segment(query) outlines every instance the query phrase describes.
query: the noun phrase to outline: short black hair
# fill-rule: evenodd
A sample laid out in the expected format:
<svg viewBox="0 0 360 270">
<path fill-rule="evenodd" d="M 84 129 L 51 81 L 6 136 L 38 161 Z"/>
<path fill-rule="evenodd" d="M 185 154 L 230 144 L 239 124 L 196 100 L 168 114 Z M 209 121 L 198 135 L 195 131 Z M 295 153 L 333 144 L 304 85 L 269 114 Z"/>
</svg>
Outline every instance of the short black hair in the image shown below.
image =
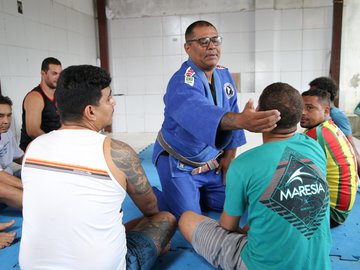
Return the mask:
<svg viewBox="0 0 360 270">
<path fill-rule="evenodd" d="M 317 96 L 322 104 L 325 105 L 330 105 L 330 93 L 327 91 L 323 89 L 317 88 L 312 88 L 302 93 L 302 96 Z"/>
<path fill-rule="evenodd" d="M 8 96 L 4 96 L 0 95 L 0 104 L 6 104 L 10 106 L 14 105 L 13 104 L 11 100 Z"/>
<path fill-rule="evenodd" d="M 260 111 L 270 110 L 275 109 L 279 111 L 281 115 L 281 119 L 277 123 L 277 127 L 271 132 L 275 133 L 282 129 L 286 129 L 294 127 L 299 123 L 303 110 L 303 101 L 299 91 L 290 85 L 282 82 L 278 82 L 269 85 L 265 88 L 260 96 L 259 101 L 258 107 Z"/>
<path fill-rule="evenodd" d="M 337 95 L 338 91 L 338 88 L 336 83 L 332 78 L 328 77 L 318 77 L 310 82 L 308 86 L 313 87 L 325 90 L 330 93 L 330 100 L 333 101 Z"/>
<path fill-rule="evenodd" d="M 61 67 L 61 62 L 57 59 L 53 57 L 49 57 L 44 59 L 41 66 L 41 70 L 47 72 L 49 69 L 49 65 L 51 64 L 56 65 L 60 65 Z"/>
<path fill-rule="evenodd" d="M 185 35 L 185 40 L 187 41 L 193 38 L 192 37 L 192 36 L 194 28 L 199 27 L 212 27 L 217 31 L 216 27 L 214 25 L 207 21 L 203 20 L 198 20 L 189 25 L 186 30 Z"/>
<path fill-rule="evenodd" d="M 56 101 L 60 116 L 61 122 L 68 121 L 78 121 L 82 119 L 84 109 L 88 105 L 98 105 L 102 94 L 102 90 L 110 85 L 111 81 L 111 78 L 108 72 L 99 67 L 88 65 L 80 65 L 76 66 L 71 66 L 63 70 L 60 75 L 55 93 Z"/>
</svg>

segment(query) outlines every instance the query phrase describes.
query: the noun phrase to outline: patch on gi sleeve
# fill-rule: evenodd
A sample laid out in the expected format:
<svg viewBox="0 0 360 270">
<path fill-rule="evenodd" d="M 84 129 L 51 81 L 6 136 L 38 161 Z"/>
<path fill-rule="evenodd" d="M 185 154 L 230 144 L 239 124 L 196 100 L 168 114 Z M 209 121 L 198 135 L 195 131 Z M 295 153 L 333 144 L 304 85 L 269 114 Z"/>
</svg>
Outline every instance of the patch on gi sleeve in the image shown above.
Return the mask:
<svg viewBox="0 0 360 270">
<path fill-rule="evenodd" d="M 193 77 L 195 73 L 195 71 L 190 67 L 186 70 L 185 75 L 185 83 L 192 86 L 194 85 L 194 77 Z"/>
<path fill-rule="evenodd" d="M 231 83 L 228 82 L 224 84 L 224 90 L 227 97 L 229 99 L 234 96 L 235 92 L 235 90 Z"/>
</svg>

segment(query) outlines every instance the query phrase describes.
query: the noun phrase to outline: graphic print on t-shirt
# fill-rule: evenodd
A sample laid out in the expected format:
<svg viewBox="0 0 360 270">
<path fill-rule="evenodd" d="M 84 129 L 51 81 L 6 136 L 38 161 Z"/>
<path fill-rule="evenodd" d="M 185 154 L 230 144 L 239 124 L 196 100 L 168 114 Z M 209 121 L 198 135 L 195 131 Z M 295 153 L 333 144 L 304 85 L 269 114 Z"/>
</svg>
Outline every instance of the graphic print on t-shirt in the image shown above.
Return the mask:
<svg viewBox="0 0 360 270">
<path fill-rule="evenodd" d="M 261 203 L 262 203 L 282 217 L 300 231 L 303 235 L 309 239 L 317 229 L 325 216 L 329 201 L 329 197 L 328 188 L 323 176 L 316 165 L 310 160 L 302 156 L 291 148 L 287 147 L 284 152 L 275 172 L 271 182 L 260 198 Z"/>
</svg>

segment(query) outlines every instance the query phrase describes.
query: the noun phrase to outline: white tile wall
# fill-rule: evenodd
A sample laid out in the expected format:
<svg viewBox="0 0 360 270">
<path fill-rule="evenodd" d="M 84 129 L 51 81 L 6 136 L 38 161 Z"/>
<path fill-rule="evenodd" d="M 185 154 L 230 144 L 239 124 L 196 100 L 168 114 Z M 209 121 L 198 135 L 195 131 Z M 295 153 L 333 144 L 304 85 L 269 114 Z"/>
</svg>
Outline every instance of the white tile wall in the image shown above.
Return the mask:
<svg viewBox="0 0 360 270">
<path fill-rule="evenodd" d="M 286 83 L 290 84 L 292 86 L 296 89 L 300 89 L 301 85 L 301 72 L 281 72 L 280 77 L 280 81 Z"/>
<path fill-rule="evenodd" d="M 66 7 L 60 4 L 56 3 L 54 3 L 53 18 L 53 25 L 56 27 L 61 28 L 65 30 L 67 29 L 67 16 Z"/>
<path fill-rule="evenodd" d="M 318 8 L 305 8 L 303 11 L 303 19 L 304 17 L 303 24 L 303 28 L 306 29 L 310 29 L 325 28 L 330 27 L 326 24 L 327 22 L 327 14 L 325 9 L 320 7 Z"/>
<path fill-rule="evenodd" d="M 294 71 L 301 72 L 302 68 L 302 55 L 301 51 L 281 51 L 280 53 L 279 51 L 279 56 L 278 60 L 280 63 L 280 71 L 283 72 L 290 71 Z"/>
<path fill-rule="evenodd" d="M 4 18 L 2 15 L 0 18 L 0 44 L 4 44 L 5 42 L 5 23 Z"/>
<path fill-rule="evenodd" d="M 166 17 L 162 17 L 162 26 L 163 32 L 162 32 L 164 36 L 178 35 L 182 35 L 181 28 L 181 23 L 180 16 L 164 16 Z"/>
<path fill-rule="evenodd" d="M 142 36 L 145 37 L 151 37 L 156 36 L 160 37 L 163 35 L 162 32 L 163 26 L 161 17 L 156 17 L 152 18 L 145 18 L 142 20 L 142 24 L 143 24 L 141 28 L 142 30 Z M 138 32 L 141 29 L 137 29 Z"/>
<path fill-rule="evenodd" d="M 275 49 L 275 40 L 274 31 L 256 31 L 255 36 L 255 51 L 258 52 L 274 51 Z"/>
<path fill-rule="evenodd" d="M 27 43 L 25 36 L 25 26 L 23 20 L 24 19 L 20 16 L 7 14 L 4 14 L 5 24 L 5 35 L 6 39 L 5 39 L 7 44 L 16 46 L 20 46 Z"/>
<path fill-rule="evenodd" d="M 160 37 L 147 37 L 144 41 L 144 56 L 161 56 L 163 53 L 163 39 Z"/>
<path fill-rule="evenodd" d="M 313 50 L 330 49 L 331 47 L 331 30 L 329 29 L 305 29 L 303 32 L 303 50 Z"/>
<path fill-rule="evenodd" d="M 165 36 L 163 39 L 163 55 L 181 55 L 181 51 L 183 50 L 183 44 L 180 35 L 176 35 L 178 36 Z"/>
<path fill-rule="evenodd" d="M 8 51 L 7 46 L 5 45 L 0 45 L 0 75 L 6 76 L 9 75 L 8 68 L 9 68 Z"/>
<path fill-rule="evenodd" d="M 302 9 L 283 9 L 285 10 L 281 10 L 281 29 L 284 30 L 295 30 L 302 29 L 303 23 L 303 14 Z"/>
<path fill-rule="evenodd" d="M 3 4 L 2 2 L 3 8 L 3 12 L 6 13 L 14 15 L 18 15 L 17 8 L 17 3 L 18 2 L 14 1 L 3 0 Z"/>
<path fill-rule="evenodd" d="M 280 47 L 280 51 L 301 51 L 302 49 L 302 30 L 287 30 L 285 31 L 281 31 L 279 32 L 280 36 L 280 44 L 279 42 Z"/>
<path fill-rule="evenodd" d="M 152 132 L 160 130 L 163 120 L 164 119 L 163 114 L 145 114 L 145 132 Z"/>
</svg>

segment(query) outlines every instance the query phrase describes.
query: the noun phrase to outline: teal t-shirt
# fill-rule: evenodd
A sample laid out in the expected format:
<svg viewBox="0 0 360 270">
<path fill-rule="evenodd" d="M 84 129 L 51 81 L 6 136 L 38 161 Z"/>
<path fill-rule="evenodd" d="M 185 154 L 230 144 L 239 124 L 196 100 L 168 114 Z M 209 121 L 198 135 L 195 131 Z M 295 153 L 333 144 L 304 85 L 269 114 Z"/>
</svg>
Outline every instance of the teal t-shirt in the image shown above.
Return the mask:
<svg viewBox="0 0 360 270">
<path fill-rule="evenodd" d="M 296 134 L 292 137 L 281 141 L 265 143 L 242 154 L 233 161 L 227 173 L 226 192 L 224 211 L 231 216 L 242 216 L 246 209 L 248 209 L 248 223 L 250 227 L 248 234 L 248 241 L 240 254 L 248 269 L 323 269 L 331 269 L 329 255 L 331 244 L 331 235 L 329 221 L 329 195 L 326 180 L 326 158 L 324 152 L 316 141 L 303 134 Z"/>
</svg>

